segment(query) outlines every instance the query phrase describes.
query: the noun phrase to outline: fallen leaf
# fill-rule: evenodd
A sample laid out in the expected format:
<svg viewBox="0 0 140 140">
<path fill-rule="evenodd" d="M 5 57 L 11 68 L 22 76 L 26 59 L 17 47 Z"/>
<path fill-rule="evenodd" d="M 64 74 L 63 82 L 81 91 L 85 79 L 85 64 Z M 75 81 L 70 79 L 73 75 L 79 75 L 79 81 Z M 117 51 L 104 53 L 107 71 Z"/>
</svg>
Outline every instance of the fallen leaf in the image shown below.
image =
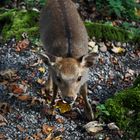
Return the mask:
<svg viewBox="0 0 140 140">
<path fill-rule="evenodd" d="M 22 101 L 26 101 L 31 100 L 31 96 L 27 95 L 21 95 L 17 97 L 18 99 Z"/>
<path fill-rule="evenodd" d="M 40 104 L 45 105 L 46 103 L 45 99 L 34 97 L 32 97 L 31 102 L 31 107 L 33 105 Z"/>
<path fill-rule="evenodd" d="M 99 132 L 103 130 L 103 124 L 102 124 L 97 121 L 93 121 L 91 122 L 90 122 L 83 126 L 86 130 L 88 133 L 95 133 Z"/>
<path fill-rule="evenodd" d="M 8 121 L 0 114 L 0 127 L 3 126 L 7 125 Z"/>
<path fill-rule="evenodd" d="M 58 108 L 59 109 L 61 113 L 63 113 L 67 112 L 71 110 L 71 106 L 67 103 L 65 103 L 61 100 L 59 100 L 56 104 L 55 108 Z"/>
<path fill-rule="evenodd" d="M 53 140 L 63 140 L 61 139 L 63 138 L 61 134 L 60 136 L 54 137 Z"/>
<path fill-rule="evenodd" d="M 38 82 L 39 84 L 44 85 L 46 82 L 46 80 L 38 78 L 37 80 L 37 84 Z"/>
<path fill-rule="evenodd" d="M 11 111 L 10 105 L 7 103 L 0 103 L 0 113 L 5 114 Z"/>
<path fill-rule="evenodd" d="M 40 67 L 38 70 L 43 73 L 45 73 L 45 68 L 44 67 Z"/>
<path fill-rule="evenodd" d="M 55 127 L 54 126 L 46 125 L 48 124 L 43 124 L 42 131 L 43 133 L 48 135 L 49 134 L 53 131 L 54 131 Z"/>
<path fill-rule="evenodd" d="M 60 118 L 57 118 L 56 121 L 58 123 L 64 123 L 64 119 Z"/>
<path fill-rule="evenodd" d="M 120 47 L 117 47 L 113 46 L 113 48 L 111 50 L 115 53 L 120 53 L 125 52 L 125 49 Z"/>
<path fill-rule="evenodd" d="M 52 140 L 53 137 L 51 132 L 47 137 L 47 138 L 44 139 L 46 140 Z"/>
<path fill-rule="evenodd" d="M 15 94 L 20 94 L 24 93 L 23 87 L 22 89 L 19 85 L 14 84 L 10 86 L 11 91 Z"/>
<path fill-rule="evenodd" d="M 62 140 L 63 136 L 62 138 L 62 135 L 61 135 L 54 137 L 55 136 L 51 133 L 50 133 L 45 140 Z"/>
<path fill-rule="evenodd" d="M 33 140 L 40 140 L 42 136 L 42 133 L 36 133 L 38 134 L 33 134 L 33 136 L 31 136 L 35 139 Z"/>
<path fill-rule="evenodd" d="M 17 73 L 17 71 L 9 69 L 8 70 L 0 71 L 0 75 L 1 79 L 6 80 L 12 80 L 13 77 L 17 76 L 16 71 Z"/>
<path fill-rule="evenodd" d="M 25 130 L 26 129 L 19 125 L 16 126 L 20 132 L 24 132 Z"/>
<path fill-rule="evenodd" d="M 16 46 L 16 51 L 18 52 L 28 47 L 30 42 L 29 41 L 28 39 L 24 39 L 24 40 L 18 42 Z"/>
</svg>

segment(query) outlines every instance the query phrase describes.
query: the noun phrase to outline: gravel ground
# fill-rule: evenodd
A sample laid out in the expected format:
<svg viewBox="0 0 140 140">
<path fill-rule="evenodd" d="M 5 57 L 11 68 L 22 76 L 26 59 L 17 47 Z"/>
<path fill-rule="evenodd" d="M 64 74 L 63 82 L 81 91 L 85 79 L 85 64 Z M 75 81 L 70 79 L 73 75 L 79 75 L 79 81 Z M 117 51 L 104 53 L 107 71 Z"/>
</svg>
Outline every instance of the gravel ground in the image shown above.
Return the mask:
<svg viewBox="0 0 140 140">
<path fill-rule="evenodd" d="M 9 89 L 8 84 L 0 83 L 0 102 L 4 102 L 10 104 L 11 111 L 4 115 L 5 119 L 7 120 L 6 125 L 0 127 L 0 139 L 5 140 L 40 140 L 44 140 L 47 138 L 47 134 L 42 133 L 42 127 L 45 123 L 50 126 L 55 126 L 55 130 L 54 133 L 55 137 L 62 135 L 62 139 L 67 140 L 84 140 L 105 139 L 105 135 L 109 135 L 111 140 L 120 139 L 117 137 L 113 137 L 111 132 L 106 132 L 94 135 L 90 135 L 81 127 L 88 122 L 83 117 L 79 115 L 79 118 L 73 119 L 65 116 L 58 113 L 53 118 L 48 116 L 43 115 L 42 111 L 43 105 L 39 105 L 29 106 L 29 102 L 25 102 L 17 99 L 17 98 L 9 95 L 13 94 Z M 116 54 L 111 51 L 111 49 L 103 50 L 99 47 L 99 59 L 97 63 L 94 67 L 90 69 L 89 78 L 89 99 L 92 104 L 96 101 L 101 103 L 115 94 L 115 92 L 128 87 L 131 86 L 135 78 L 140 72 L 140 50 L 136 49 L 137 48 L 132 45 L 124 43 L 123 45 L 125 52 L 120 54 Z M 38 58 L 34 51 L 38 48 L 31 45 L 25 49 L 18 52 L 15 48 L 15 41 L 11 40 L 8 44 L 0 45 L 0 70 L 12 69 L 17 71 L 17 75 L 19 78 L 13 81 L 9 81 L 9 85 L 13 82 L 17 84 L 22 84 L 22 81 L 26 81 L 26 86 L 23 88 L 28 95 L 40 98 L 43 97 L 39 94 L 42 87 L 42 85 L 37 82 L 38 78 L 42 79 L 47 80 L 47 68 L 43 63 L 41 63 L 35 66 L 30 66 L 37 62 Z M 45 67 L 46 71 L 43 73 L 38 72 L 38 67 Z M 55 121 L 59 119 L 58 118 L 63 120 L 63 122 Z M 99 42 L 98 46 L 102 46 Z M 37 139 L 37 134 L 39 135 Z"/>
</svg>

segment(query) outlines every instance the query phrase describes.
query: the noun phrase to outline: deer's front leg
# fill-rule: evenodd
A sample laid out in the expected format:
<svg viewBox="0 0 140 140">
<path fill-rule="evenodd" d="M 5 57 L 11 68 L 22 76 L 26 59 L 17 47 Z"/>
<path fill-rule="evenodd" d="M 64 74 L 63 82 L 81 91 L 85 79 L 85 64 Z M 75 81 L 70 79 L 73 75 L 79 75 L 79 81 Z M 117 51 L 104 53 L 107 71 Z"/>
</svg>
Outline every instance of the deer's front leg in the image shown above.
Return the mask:
<svg viewBox="0 0 140 140">
<path fill-rule="evenodd" d="M 55 104 L 55 100 L 58 92 L 58 88 L 56 84 L 53 82 L 53 96 L 51 102 L 51 106 L 53 106 Z"/>
<path fill-rule="evenodd" d="M 85 83 L 81 88 L 81 94 L 85 103 L 85 112 L 87 116 L 87 119 L 90 120 L 94 120 L 94 114 L 92 110 L 92 108 L 88 100 L 87 93 L 87 83 Z"/>
<path fill-rule="evenodd" d="M 48 78 L 46 90 L 48 92 L 52 92 L 53 84 L 52 78 L 50 74 L 49 73 Z"/>
</svg>

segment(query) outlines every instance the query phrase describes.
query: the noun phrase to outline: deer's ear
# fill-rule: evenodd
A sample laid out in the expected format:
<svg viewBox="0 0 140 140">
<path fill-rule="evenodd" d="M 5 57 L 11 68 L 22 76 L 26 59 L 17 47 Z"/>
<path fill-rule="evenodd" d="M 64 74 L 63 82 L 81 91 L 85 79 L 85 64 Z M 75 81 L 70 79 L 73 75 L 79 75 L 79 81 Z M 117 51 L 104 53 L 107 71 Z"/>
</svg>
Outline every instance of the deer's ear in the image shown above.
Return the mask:
<svg viewBox="0 0 140 140">
<path fill-rule="evenodd" d="M 89 67 L 93 66 L 96 62 L 98 56 L 97 53 L 90 53 L 86 55 L 85 55 L 80 58 L 80 62 L 81 66 L 89 68 Z"/>
<path fill-rule="evenodd" d="M 52 66 L 59 61 L 62 60 L 62 57 L 58 57 L 51 55 L 50 55 L 43 53 L 39 53 L 40 58 L 41 58 L 46 65 L 51 66 Z"/>
</svg>

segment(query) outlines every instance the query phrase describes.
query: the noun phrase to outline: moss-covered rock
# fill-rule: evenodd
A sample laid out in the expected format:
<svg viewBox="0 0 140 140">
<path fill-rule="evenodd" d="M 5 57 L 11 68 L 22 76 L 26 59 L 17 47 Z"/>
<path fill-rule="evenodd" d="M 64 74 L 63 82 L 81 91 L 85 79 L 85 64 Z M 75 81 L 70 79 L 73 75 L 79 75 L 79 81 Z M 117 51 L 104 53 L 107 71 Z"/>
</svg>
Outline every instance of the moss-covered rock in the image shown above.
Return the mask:
<svg viewBox="0 0 140 140">
<path fill-rule="evenodd" d="M 93 36 L 97 39 L 109 40 L 111 41 L 113 40 L 123 42 L 140 42 L 140 33 L 137 33 L 126 30 L 120 27 L 114 27 L 110 25 L 106 24 L 98 23 L 86 22 L 85 25 L 87 29 L 89 36 L 91 39 Z"/>
<path fill-rule="evenodd" d="M 39 13 L 35 11 L 29 10 L 30 11 L 25 10 L 21 10 L 14 9 L 10 10 L 9 10 L 0 15 L 0 25 L 2 26 L 2 30 L 1 32 L 4 40 L 6 40 L 14 36 L 18 39 L 22 38 L 21 37 L 21 34 L 24 32 L 28 33 L 29 37 L 39 37 L 38 28 L 39 28 L 38 23 L 38 21 Z"/>
<path fill-rule="evenodd" d="M 128 89 L 121 91 L 114 96 L 114 98 L 106 100 L 105 106 L 110 115 L 108 119 L 109 119 L 112 121 L 116 122 L 119 127 L 123 130 L 124 130 L 126 134 L 125 137 L 127 140 L 128 138 L 135 139 L 140 138 L 140 80 L 137 80 L 136 81 L 134 87 L 132 87 Z M 138 78 L 139 79 L 140 77 Z"/>
<path fill-rule="evenodd" d="M 22 38 L 21 37 L 21 34 L 24 32 L 28 33 L 28 34 L 30 38 L 34 38 L 39 37 L 39 26 L 38 22 L 39 16 L 39 12 L 34 11 L 32 10 L 28 10 L 28 11 L 23 9 L 19 10 L 20 9 L 14 9 L 10 10 L 3 12 L 3 10 L 0 10 L 0 33 L 2 34 L 3 38 L 5 41 L 10 38 L 14 36 L 18 39 Z M 106 24 L 98 23 L 86 22 L 85 25 L 87 29 L 89 36 L 91 39 L 94 35 L 96 38 L 96 39 L 113 40 L 123 42 L 127 42 L 131 41 L 136 42 L 140 42 L 140 32 L 137 33 L 123 29 L 119 27 L 114 27 L 110 25 Z"/>
</svg>

